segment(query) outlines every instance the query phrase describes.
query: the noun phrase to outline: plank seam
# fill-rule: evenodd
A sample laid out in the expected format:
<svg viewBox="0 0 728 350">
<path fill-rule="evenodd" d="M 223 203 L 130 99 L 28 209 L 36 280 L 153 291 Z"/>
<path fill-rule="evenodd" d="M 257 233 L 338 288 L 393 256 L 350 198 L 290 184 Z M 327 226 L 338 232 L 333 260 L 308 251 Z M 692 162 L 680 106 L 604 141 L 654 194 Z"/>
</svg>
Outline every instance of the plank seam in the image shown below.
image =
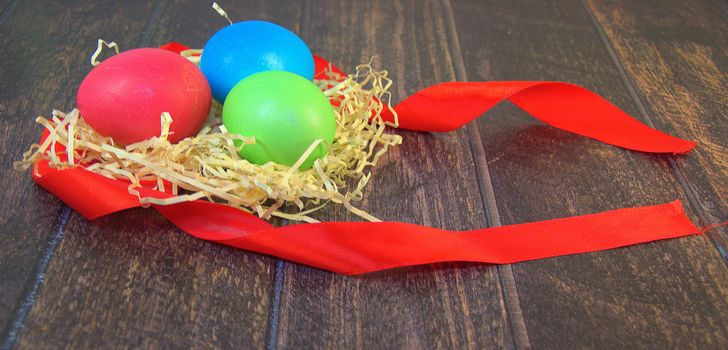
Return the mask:
<svg viewBox="0 0 728 350">
<path fill-rule="evenodd" d="M 273 350 L 277 349 L 278 335 L 280 315 L 280 306 L 283 289 L 283 285 L 286 262 L 279 258 L 276 262 L 273 302 L 271 309 L 269 332 L 269 337 L 266 349 L 269 350 Z M 311 11 L 311 3 L 307 0 L 302 1 L 302 14 L 300 22 L 299 33 L 302 38 L 308 33 L 309 19 Z"/>
<path fill-rule="evenodd" d="M 478 178 L 478 185 L 486 212 L 486 218 L 490 226 L 502 226 L 492 181 L 482 140 L 476 123 L 469 123 L 466 127 Z M 510 264 L 497 266 L 497 271 L 502 291 L 515 349 L 526 349 L 531 348 L 530 342 L 522 312 L 514 275 Z M 442 0 L 443 11 L 449 38 L 449 50 L 452 55 L 453 65 L 457 81 L 468 81 L 461 49 L 459 45 L 459 38 L 452 8 L 449 0 Z"/>
<path fill-rule="evenodd" d="M 647 106 L 643 101 L 636 89 L 633 81 L 627 73 L 623 63 L 620 59 L 601 25 L 586 0 L 581 0 L 582 5 L 587 13 L 610 57 L 617 69 L 630 97 L 637 106 L 639 113 L 650 127 L 655 128 L 655 124 L 649 114 Z M 671 171 L 684 191 L 690 207 L 697 213 L 701 226 L 706 226 L 713 223 L 709 218 L 704 209 L 700 204 L 697 198 L 697 195 L 690 185 L 685 174 L 674 158 L 670 156 L 667 158 Z M 705 235 L 728 264 L 728 260 L 724 254 L 726 248 L 718 241 L 710 235 Z"/>
<path fill-rule="evenodd" d="M 723 10 L 724 14 L 728 14 L 728 4 L 723 0 L 716 0 L 718 3 L 720 8 Z"/>
<path fill-rule="evenodd" d="M 138 47 L 143 47 L 149 45 L 150 40 L 152 35 L 156 31 L 159 21 L 161 18 L 162 13 L 168 4 L 170 0 L 160 0 L 162 1 L 157 1 L 143 30 L 139 42 Z"/>
<path fill-rule="evenodd" d="M 7 4 L 0 12 L 0 24 L 2 24 L 8 17 L 20 0 L 14 0 Z"/>
<path fill-rule="evenodd" d="M 26 292 L 15 312 L 15 316 L 5 333 L 7 334 L 0 349 L 5 350 L 11 349 L 16 343 L 18 336 L 24 325 L 25 320 L 30 310 L 35 304 L 38 292 L 44 281 L 47 269 L 64 234 L 64 230 L 70 216 L 71 211 L 70 207 L 63 205 L 53 234 L 47 242 L 46 248 L 43 253 L 41 258 L 36 267 L 34 277 L 26 288 Z"/>
<path fill-rule="evenodd" d="M 277 348 L 277 340 L 279 320 L 280 303 L 282 292 L 285 262 L 279 259 L 276 263 L 275 274 L 274 295 L 270 319 L 269 334 L 269 340 L 266 349 L 273 350 Z"/>
</svg>

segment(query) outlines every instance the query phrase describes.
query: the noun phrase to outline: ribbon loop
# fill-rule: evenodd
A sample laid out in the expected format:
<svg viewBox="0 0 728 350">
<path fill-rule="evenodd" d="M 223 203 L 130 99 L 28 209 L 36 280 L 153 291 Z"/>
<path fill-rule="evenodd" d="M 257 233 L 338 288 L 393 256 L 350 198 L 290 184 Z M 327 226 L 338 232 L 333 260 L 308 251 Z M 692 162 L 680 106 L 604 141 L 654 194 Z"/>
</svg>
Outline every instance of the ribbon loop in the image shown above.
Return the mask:
<svg viewBox="0 0 728 350">
<path fill-rule="evenodd" d="M 552 126 L 619 147 L 642 152 L 659 153 L 686 154 L 697 145 L 693 142 L 681 139 L 656 130 L 640 122 L 598 95 L 584 88 L 571 84 L 559 82 L 495 81 L 493 82 L 453 82 L 437 84 L 417 92 L 394 107 L 397 112 L 400 128 L 421 131 L 431 131 L 444 132 L 456 129 L 485 113 L 500 102 L 508 100 L 536 118 Z M 392 120 L 391 110 L 385 116 Z"/>
</svg>

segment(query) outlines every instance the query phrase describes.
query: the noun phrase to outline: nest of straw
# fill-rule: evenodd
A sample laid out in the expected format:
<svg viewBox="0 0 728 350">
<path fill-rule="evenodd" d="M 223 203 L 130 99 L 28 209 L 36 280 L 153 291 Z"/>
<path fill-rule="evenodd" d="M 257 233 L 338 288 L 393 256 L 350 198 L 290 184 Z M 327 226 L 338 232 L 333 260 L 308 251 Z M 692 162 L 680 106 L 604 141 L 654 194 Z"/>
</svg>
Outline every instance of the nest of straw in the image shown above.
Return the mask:
<svg viewBox="0 0 728 350">
<path fill-rule="evenodd" d="M 328 69 L 325 78 L 313 81 L 333 102 L 337 123 L 335 138 L 326 156 L 315 161 L 312 168 L 300 171 L 299 166 L 322 140 L 315 141 L 292 167 L 271 163 L 257 165 L 239 157 L 233 140 L 242 140 L 240 148 L 255 143 L 255 139 L 227 133 L 221 121 L 221 105 L 213 103 L 207 123 L 196 136 L 184 139 L 174 145 L 168 141 L 169 128 L 175 117 L 163 112 L 161 119 L 161 134 L 148 140 L 125 146 L 116 144 L 111 138 L 100 135 L 85 123 L 77 108 L 68 113 L 53 111 L 51 118 L 38 117 L 35 121 L 49 131 L 49 136 L 40 144 L 34 144 L 16 164 L 16 168 L 29 169 L 36 161 L 47 160 L 52 168 L 81 167 L 106 177 L 129 182 L 129 192 L 137 195 L 142 205 L 158 204 L 165 205 L 202 199 L 231 206 L 256 214 L 262 218 L 278 217 L 305 222 L 318 222 L 310 215 L 330 203 L 342 204 L 351 212 L 370 221 L 379 220 L 351 204 L 362 198 L 364 189 L 371 176 L 371 169 L 390 146 L 401 144 L 401 136 L 384 132 L 387 127 L 396 127 L 396 123 L 385 122 L 380 115 L 385 105 L 389 106 L 391 81 L 384 70 L 373 70 L 371 63 L 357 66 L 355 74 L 342 76 Z M 174 195 L 165 199 L 142 197 L 136 189 L 143 185 Z M 193 62 L 198 63 L 200 50 L 188 50 L 182 54 Z"/>
</svg>

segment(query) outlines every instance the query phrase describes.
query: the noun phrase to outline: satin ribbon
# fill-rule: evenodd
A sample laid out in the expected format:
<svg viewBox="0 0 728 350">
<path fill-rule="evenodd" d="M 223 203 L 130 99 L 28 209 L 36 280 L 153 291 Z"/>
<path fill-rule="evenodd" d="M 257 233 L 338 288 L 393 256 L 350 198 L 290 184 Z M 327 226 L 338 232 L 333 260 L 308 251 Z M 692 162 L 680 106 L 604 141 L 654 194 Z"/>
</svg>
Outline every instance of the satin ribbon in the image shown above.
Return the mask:
<svg viewBox="0 0 728 350">
<path fill-rule="evenodd" d="M 274 227 L 260 218 L 229 206 L 200 200 L 164 206 L 152 206 L 179 228 L 198 238 L 261 253 L 343 274 L 358 274 L 399 267 L 453 261 L 463 261 L 500 264 L 611 249 L 629 245 L 701 233 L 687 216 L 679 201 L 659 205 L 621 209 L 594 214 L 522 224 L 465 231 L 451 231 L 400 222 L 332 222 Z M 454 83 L 436 85 L 416 93 L 395 106 L 401 128 L 424 131 L 448 131 L 459 127 L 482 114 L 500 101 L 508 100 L 550 125 L 621 147 L 645 152 L 683 154 L 693 148 L 695 143 L 679 139 L 646 126 L 592 92 L 570 84 L 554 82 L 514 82 Z M 34 180 L 90 220 L 122 210 L 140 206 L 138 198 L 128 192 L 128 182 L 110 179 L 79 167 L 62 170 L 52 169 L 46 160 L 35 163 Z M 167 198 L 170 194 L 144 187 L 137 189 L 142 196 Z M 316 73 L 319 78 L 330 62 L 315 56 Z M 177 52 L 188 48 L 176 43 L 171 43 L 162 47 Z"/>
</svg>

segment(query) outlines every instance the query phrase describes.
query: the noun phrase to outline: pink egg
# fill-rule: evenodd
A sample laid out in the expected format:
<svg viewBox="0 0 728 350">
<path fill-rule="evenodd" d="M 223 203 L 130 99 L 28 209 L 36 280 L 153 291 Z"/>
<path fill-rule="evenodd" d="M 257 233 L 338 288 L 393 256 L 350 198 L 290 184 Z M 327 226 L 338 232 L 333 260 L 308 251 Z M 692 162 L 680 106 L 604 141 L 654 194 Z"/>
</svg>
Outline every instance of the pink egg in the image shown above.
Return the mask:
<svg viewBox="0 0 728 350">
<path fill-rule="evenodd" d="M 126 51 L 107 59 L 93 69 L 83 80 L 78 90 L 77 99 L 78 108 L 84 120 L 100 134 L 111 137 L 116 143 L 129 144 L 160 135 L 161 129 L 161 112 L 169 112 L 173 120 L 170 129 L 171 133 L 169 140 L 173 143 L 197 133 L 208 117 L 212 100 L 210 87 L 204 75 L 195 65 L 179 55 L 165 50 L 153 48 L 143 48 Z"/>
</svg>

